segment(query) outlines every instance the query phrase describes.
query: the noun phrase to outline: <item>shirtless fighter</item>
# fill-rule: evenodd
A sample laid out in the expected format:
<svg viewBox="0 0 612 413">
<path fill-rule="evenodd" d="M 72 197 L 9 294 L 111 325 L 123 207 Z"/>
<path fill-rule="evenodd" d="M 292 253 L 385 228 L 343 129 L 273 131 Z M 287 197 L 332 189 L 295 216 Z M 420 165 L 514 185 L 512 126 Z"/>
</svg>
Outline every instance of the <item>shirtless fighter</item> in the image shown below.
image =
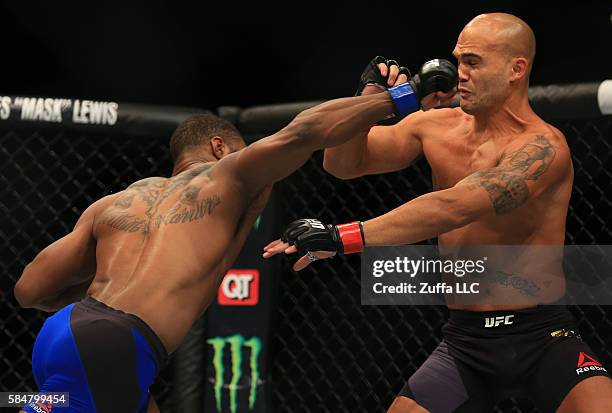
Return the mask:
<svg viewBox="0 0 612 413">
<path fill-rule="evenodd" d="M 304 164 L 314 151 L 344 143 L 349 139 L 365 135 L 372 125 L 394 114 L 399 97 L 388 92 L 371 95 L 332 100 L 300 113 L 286 128 L 246 147 L 238 131 L 229 123 L 210 115 L 198 115 L 182 123 L 171 137 L 170 148 L 175 167 L 171 178 L 152 177 L 134 183 L 121 192 L 100 199 L 85 210 L 72 232 L 43 249 L 24 270 L 13 291 L 21 306 L 57 312 L 46 320 L 35 342 L 32 358 L 35 379 L 41 392 L 69 392 L 69 406 L 58 411 L 92 413 L 131 413 L 158 410 L 148 391 L 164 359 L 177 348 L 194 322 L 211 303 L 225 274 L 238 254 L 255 220 L 266 203 L 271 184 L 287 176 Z M 29 413 L 40 411 L 41 406 L 27 405 L 22 410 Z"/>
<path fill-rule="evenodd" d="M 296 262 L 294 268 L 300 270 L 318 258 L 326 258 L 335 253 L 359 252 L 363 246 L 403 245 L 438 237 L 438 246 L 499 245 L 564 245 L 566 215 L 572 187 L 573 172 L 569 149 L 561 132 L 538 117 L 528 103 L 529 76 L 535 53 L 535 35 L 525 22 L 512 15 L 493 13 L 476 16 L 461 32 L 453 53 L 459 63 L 460 107 L 415 112 L 396 125 L 374 127 L 368 134 L 325 151 L 324 168 L 339 178 L 348 179 L 360 176 L 400 170 L 424 155 L 431 166 L 434 190 L 374 219 L 337 226 L 323 224 L 316 220 L 298 220 L 288 226 L 281 240 L 274 241 L 265 248 L 264 258 L 279 253 L 307 253 Z M 450 319 L 443 329 L 444 339 L 428 359 L 410 378 L 389 409 L 390 413 L 450 412 L 465 413 L 491 412 L 494 403 L 506 397 L 519 394 L 530 397 L 543 412 L 576 413 L 612 412 L 612 381 L 589 347 L 580 338 L 573 318 L 564 306 L 533 306 L 458 305 L 449 305 Z M 380 64 L 380 87 L 402 82 L 397 66 Z M 485 318 L 512 315 L 513 324 L 485 328 Z M 553 302 L 560 296 L 552 296 L 535 304 Z M 365 93 L 378 90 L 377 86 L 363 86 Z M 502 294 L 513 294 L 511 286 L 500 289 Z M 450 96 L 440 95 L 442 102 Z"/>
</svg>

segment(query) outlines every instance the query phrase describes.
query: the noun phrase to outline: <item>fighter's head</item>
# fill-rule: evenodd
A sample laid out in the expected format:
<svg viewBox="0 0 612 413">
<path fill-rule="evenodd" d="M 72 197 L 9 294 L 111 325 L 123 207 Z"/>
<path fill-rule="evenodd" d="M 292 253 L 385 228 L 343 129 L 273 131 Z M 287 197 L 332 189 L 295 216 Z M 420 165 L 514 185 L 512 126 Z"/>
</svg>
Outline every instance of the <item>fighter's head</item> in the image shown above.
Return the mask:
<svg viewBox="0 0 612 413">
<path fill-rule="evenodd" d="M 174 164 L 184 160 L 215 161 L 229 154 L 237 151 L 245 147 L 246 145 L 238 130 L 234 125 L 227 121 L 211 114 L 198 114 L 190 117 L 181 123 L 173 133 L 170 140 L 170 153 Z"/>
<path fill-rule="evenodd" d="M 526 93 L 528 89 L 529 77 L 535 54 L 535 36 L 530 27 L 522 20 L 515 16 L 504 13 L 491 13 L 480 15 L 471 20 L 460 33 L 456 46 L 453 53 L 458 60 L 460 101 L 461 108 L 466 112 L 472 114 L 478 113 L 502 104 L 514 93 Z"/>
</svg>

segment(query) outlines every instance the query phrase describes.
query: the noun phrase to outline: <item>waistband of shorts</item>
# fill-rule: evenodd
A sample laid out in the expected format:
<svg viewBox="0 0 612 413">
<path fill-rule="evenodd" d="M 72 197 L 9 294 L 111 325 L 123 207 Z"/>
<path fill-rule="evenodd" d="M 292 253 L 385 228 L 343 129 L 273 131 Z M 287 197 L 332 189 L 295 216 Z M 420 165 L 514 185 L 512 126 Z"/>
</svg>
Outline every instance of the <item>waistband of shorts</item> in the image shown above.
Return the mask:
<svg viewBox="0 0 612 413">
<path fill-rule="evenodd" d="M 459 310 L 449 310 L 449 324 L 455 326 L 476 328 L 486 330 L 491 332 L 505 330 L 505 331 L 529 328 L 545 323 L 556 322 L 573 322 L 574 318 L 565 305 L 541 305 L 540 306 L 518 310 L 473 311 Z"/>
<path fill-rule="evenodd" d="M 102 312 L 106 314 L 111 314 L 115 317 L 125 320 L 130 324 L 136 328 L 149 344 L 153 350 L 153 352 L 160 367 L 165 363 L 168 358 L 168 353 L 160 339 L 150 326 L 143 320 L 134 314 L 124 312 L 111 307 L 101 302 L 90 296 L 89 296 L 76 304 L 93 310 Z"/>
</svg>

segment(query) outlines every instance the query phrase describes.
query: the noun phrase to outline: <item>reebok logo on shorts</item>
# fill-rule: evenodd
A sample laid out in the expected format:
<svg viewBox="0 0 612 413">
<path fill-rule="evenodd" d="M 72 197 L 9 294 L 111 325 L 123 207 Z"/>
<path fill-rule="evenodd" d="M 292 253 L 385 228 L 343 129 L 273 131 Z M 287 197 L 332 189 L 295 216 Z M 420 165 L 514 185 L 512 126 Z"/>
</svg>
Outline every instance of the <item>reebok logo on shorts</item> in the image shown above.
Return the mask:
<svg viewBox="0 0 612 413">
<path fill-rule="evenodd" d="M 579 375 L 586 372 L 593 371 L 602 371 L 607 372 L 607 370 L 603 367 L 601 363 L 592 357 L 581 351 L 579 354 L 576 372 L 578 376 Z"/>
<path fill-rule="evenodd" d="M 51 404 L 49 403 L 45 404 L 45 403 L 38 402 L 36 403 L 30 403 L 28 406 L 38 413 L 51 413 L 53 408 Z"/>
</svg>

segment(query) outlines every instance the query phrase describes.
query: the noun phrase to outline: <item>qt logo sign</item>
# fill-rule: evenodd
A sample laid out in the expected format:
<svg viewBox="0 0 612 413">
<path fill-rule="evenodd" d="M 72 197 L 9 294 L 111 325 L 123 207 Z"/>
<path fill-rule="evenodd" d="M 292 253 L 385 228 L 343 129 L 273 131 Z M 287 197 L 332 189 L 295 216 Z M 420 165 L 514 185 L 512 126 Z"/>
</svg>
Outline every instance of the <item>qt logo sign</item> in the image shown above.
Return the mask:
<svg viewBox="0 0 612 413">
<path fill-rule="evenodd" d="M 230 269 L 225 276 L 218 291 L 218 301 L 219 305 L 234 306 L 253 306 L 257 304 L 259 299 L 259 271 L 256 269 Z"/>
</svg>

